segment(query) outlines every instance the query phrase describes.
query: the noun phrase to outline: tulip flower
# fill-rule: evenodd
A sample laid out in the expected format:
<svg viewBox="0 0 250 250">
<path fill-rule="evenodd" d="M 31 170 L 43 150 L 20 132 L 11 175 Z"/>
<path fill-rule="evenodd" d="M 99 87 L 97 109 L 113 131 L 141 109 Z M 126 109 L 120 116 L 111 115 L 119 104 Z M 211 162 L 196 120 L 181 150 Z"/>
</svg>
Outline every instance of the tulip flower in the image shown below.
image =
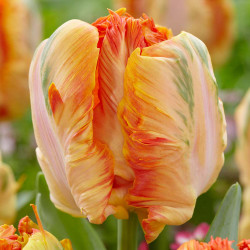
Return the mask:
<svg viewBox="0 0 250 250">
<path fill-rule="evenodd" d="M 195 240 L 191 240 L 181 245 L 178 249 L 179 250 L 233 250 L 233 248 L 231 246 L 231 245 L 233 241 L 228 241 L 228 239 L 221 239 L 220 237 L 216 237 L 214 240 L 212 236 L 210 242 L 207 243 L 203 242 L 199 242 Z"/>
<path fill-rule="evenodd" d="M 1 154 L 0 157 L 0 225 L 5 224 L 10 224 L 14 221 L 16 213 L 16 193 L 19 185 L 18 184 L 15 180 L 14 175 L 10 167 L 2 162 L 1 158 Z"/>
<path fill-rule="evenodd" d="M 240 179 L 244 187 L 243 192 L 243 201 L 242 216 L 240 224 L 240 239 L 246 238 L 250 238 L 250 178 L 250 164 L 249 166 L 250 158 L 250 88 L 246 95 L 236 110 L 235 117 L 237 128 L 238 139 L 237 143 L 236 152 L 236 161 L 240 171 Z"/>
<path fill-rule="evenodd" d="M 20 249 L 27 250 L 42 250 L 46 249 L 61 250 L 73 250 L 71 243 L 68 239 L 65 239 L 60 242 L 51 234 L 43 229 L 42 225 L 36 210 L 36 206 L 33 207 L 38 223 L 38 225 L 35 223 L 27 216 L 23 218 L 19 221 L 18 228 L 20 235 L 15 234 L 16 230 L 13 225 L 4 225 L 0 226 L 0 249 L 9 249 L 22 250 Z"/>
<path fill-rule="evenodd" d="M 92 24 L 77 20 L 68 21 L 56 30 L 52 36 L 41 44 L 34 55 L 30 71 L 30 86 L 32 117 L 37 145 L 37 157 L 50 189 L 51 199 L 57 208 L 76 216 L 85 216 L 92 223 L 102 223 L 111 214 L 120 219 L 128 219 L 130 211 L 137 213 L 148 243 L 153 241 L 163 229 L 166 224 L 175 225 L 184 223 L 192 216 L 197 196 L 206 191 L 214 183 L 223 164 L 224 158 L 223 152 L 225 148 L 225 121 L 222 103 L 217 97 L 217 87 L 208 52 L 204 44 L 194 36 L 185 32 L 173 38 L 168 28 L 156 27 L 153 20 L 145 15 L 139 19 L 135 19 L 126 13 L 124 8 L 114 12 L 110 10 L 110 15 L 100 18 Z"/>
<path fill-rule="evenodd" d="M 157 24 L 171 27 L 174 34 L 178 34 L 182 31 L 186 31 L 191 33 L 201 39 L 207 46 L 215 66 L 220 66 L 226 61 L 231 51 L 234 39 L 234 24 L 233 5 L 231 0 L 187 0 L 183 1 L 169 0 L 160 0 L 156 1 L 152 0 L 113 0 L 115 8 L 126 7 L 129 13 L 130 13 L 136 17 L 140 17 L 141 13 L 146 13 L 154 18 Z"/>
<path fill-rule="evenodd" d="M 37 14 L 34 9 L 26 4 L 31 1 L 15 0 L 0 0 L 0 120 L 8 120 L 20 117 L 27 109 L 29 105 L 28 76 L 29 67 L 34 49 L 40 39 L 40 21 Z"/>
</svg>

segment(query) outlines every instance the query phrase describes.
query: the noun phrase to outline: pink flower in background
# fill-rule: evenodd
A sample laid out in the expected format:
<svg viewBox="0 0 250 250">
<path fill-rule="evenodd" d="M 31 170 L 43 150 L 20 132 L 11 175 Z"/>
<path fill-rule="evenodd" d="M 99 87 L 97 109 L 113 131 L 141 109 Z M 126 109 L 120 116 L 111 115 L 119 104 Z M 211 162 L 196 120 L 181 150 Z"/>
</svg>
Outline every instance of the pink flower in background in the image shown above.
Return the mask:
<svg viewBox="0 0 250 250">
<path fill-rule="evenodd" d="M 147 245 L 146 241 L 142 241 L 139 246 L 138 249 L 139 250 L 149 250 L 148 243 Z"/>
<path fill-rule="evenodd" d="M 193 238 L 199 240 L 203 240 L 205 237 L 209 229 L 209 225 L 206 223 L 201 223 L 201 224 L 197 226 L 193 233 Z"/>
<path fill-rule="evenodd" d="M 193 232 L 187 231 L 181 231 L 176 233 L 175 238 L 175 242 L 171 244 L 170 249 L 172 250 L 176 250 L 184 243 L 193 239 L 201 241 L 206 235 L 209 229 L 209 225 L 206 223 L 201 223 L 201 224 L 197 226 Z"/>
</svg>

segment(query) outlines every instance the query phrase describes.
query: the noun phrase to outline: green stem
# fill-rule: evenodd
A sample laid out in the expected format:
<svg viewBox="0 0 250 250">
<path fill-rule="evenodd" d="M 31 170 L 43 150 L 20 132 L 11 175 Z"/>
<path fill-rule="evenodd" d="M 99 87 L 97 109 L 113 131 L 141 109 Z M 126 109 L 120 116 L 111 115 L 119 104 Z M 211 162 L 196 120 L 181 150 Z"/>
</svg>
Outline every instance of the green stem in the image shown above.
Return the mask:
<svg viewBox="0 0 250 250">
<path fill-rule="evenodd" d="M 150 244 L 149 245 L 149 249 L 152 250 L 163 250 L 168 249 L 169 245 L 169 234 L 170 232 L 169 227 L 165 226 L 164 230 L 162 231 L 155 241 L 154 241 Z"/>
<path fill-rule="evenodd" d="M 118 220 L 118 233 L 117 246 L 117 250 L 137 250 L 137 241 L 138 223 L 138 219 L 136 214 L 132 213 L 130 213 L 129 218 L 128 220 Z"/>
</svg>

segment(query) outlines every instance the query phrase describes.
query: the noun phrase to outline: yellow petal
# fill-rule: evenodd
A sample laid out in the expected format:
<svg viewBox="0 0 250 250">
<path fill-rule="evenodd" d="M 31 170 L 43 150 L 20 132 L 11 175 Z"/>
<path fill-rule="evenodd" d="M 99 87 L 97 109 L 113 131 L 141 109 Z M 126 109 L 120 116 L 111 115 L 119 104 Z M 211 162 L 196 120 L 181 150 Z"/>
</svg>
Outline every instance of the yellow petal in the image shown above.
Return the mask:
<svg viewBox="0 0 250 250">
<path fill-rule="evenodd" d="M 61 26 L 46 43 L 41 55 L 34 58 L 31 74 L 30 84 L 31 88 L 32 111 L 34 127 L 39 149 L 38 156 L 51 192 L 52 200 L 57 207 L 67 212 L 72 209 L 74 215 L 79 215 L 80 210 L 91 222 L 100 223 L 105 219 L 105 211 L 111 191 L 113 178 L 113 158 L 108 148 L 93 137 L 93 115 L 95 80 L 95 72 L 98 56 L 97 44 L 98 40 L 98 33 L 96 28 L 79 20 L 72 20 Z"/>
<path fill-rule="evenodd" d="M 166 224 L 182 224 L 191 218 L 197 196 L 206 191 L 216 179 L 224 161 L 225 137 L 225 125 L 223 109 L 217 95 L 217 87 L 212 69 L 209 55 L 205 46 L 200 40 L 187 33 L 182 33 L 181 35 L 142 50 L 136 49 L 129 58 L 125 74 L 125 84 L 124 97 L 119 108 L 119 115 L 125 134 L 124 154 L 130 166 L 135 171 L 135 179 L 133 187 L 129 192 L 128 199 L 129 205 L 146 209 L 148 214 L 141 222 L 148 242 L 154 240 Z"/>
<path fill-rule="evenodd" d="M 54 249 L 71 250 L 73 249 L 71 243 L 69 239 L 65 239 L 60 242 L 50 233 L 44 230 L 40 219 L 37 211 L 37 207 L 33 204 L 30 205 L 32 206 L 38 225 L 35 223 L 27 216 L 23 218 L 19 221 L 18 228 L 21 237 L 18 239 L 21 239 L 20 243 L 25 247 L 22 248 L 28 250 L 31 249 L 42 249 Z"/>
<path fill-rule="evenodd" d="M 63 246 L 60 243 L 53 235 L 46 231 L 44 233 L 38 232 L 35 233 L 30 236 L 27 243 L 23 248 L 23 250 L 42 250 L 47 249 L 60 250 L 64 250 Z"/>
<path fill-rule="evenodd" d="M 59 242 L 62 244 L 62 245 L 64 249 L 65 250 L 73 250 L 73 248 L 70 240 L 68 239 L 64 239 Z"/>
</svg>

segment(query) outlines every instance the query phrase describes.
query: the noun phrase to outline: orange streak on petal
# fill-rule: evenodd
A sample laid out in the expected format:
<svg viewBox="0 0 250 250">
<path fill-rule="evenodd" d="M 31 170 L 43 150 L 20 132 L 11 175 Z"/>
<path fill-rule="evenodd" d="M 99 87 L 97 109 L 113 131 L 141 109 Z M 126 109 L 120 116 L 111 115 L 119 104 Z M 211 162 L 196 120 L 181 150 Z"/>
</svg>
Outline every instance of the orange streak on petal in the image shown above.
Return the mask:
<svg viewBox="0 0 250 250">
<path fill-rule="evenodd" d="M 54 83 L 52 83 L 49 88 L 48 93 L 48 95 L 49 99 L 51 108 L 53 113 L 55 114 L 57 109 L 63 104 L 63 102 L 61 96 Z"/>
</svg>

